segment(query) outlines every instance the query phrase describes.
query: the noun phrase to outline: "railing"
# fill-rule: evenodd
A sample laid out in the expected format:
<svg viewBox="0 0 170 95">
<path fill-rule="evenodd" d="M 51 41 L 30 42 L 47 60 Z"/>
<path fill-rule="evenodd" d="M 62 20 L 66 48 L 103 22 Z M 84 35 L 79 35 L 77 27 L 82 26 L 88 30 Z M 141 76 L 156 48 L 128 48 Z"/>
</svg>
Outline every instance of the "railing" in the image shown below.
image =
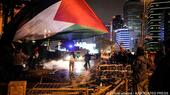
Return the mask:
<svg viewBox="0 0 170 95">
<path fill-rule="evenodd" d="M 131 80 L 132 82 L 132 72 L 131 65 L 115 64 L 101 64 L 98 69 L 99 69 L 98 73 L 100 77 L 100 80 L 106 83 L 110 82 L 111 84 L 110 80 L 114 81 L 114 86 L 112 86 L 112 90 L 108 91 L 111 93 L 113 94 L 107 94 L 110 95 L 114 95 L 115 93 L 120 91 L 121 92 L 127 93 L 131 91 L 132 85 Z M 118 80 L 122 82 L 116 83 Z"/>
<path fill-rule="evenodd" d="M 131 66 L 131 65 L 116 64 L 101 64 L 103 65 L 99 65 L 99 74 L 102 80 L 102 78 L 118 78 L 120 79 L 125 78 L 130 78 L 132 73 Z"/>
<path fill-rule="evenodd" d="M 122 91 L 126 93 L 129 91 L 129 85 L 131 77 L 132 70 L 131 69 L 131 65 L 115 64 L 101 64 L 103 65 L 99 65 L 98 68 L 97 72 L 94 72 L 99 74 L 99 80 L 91 80 L 87 82 L 75 84 L 65 83 L 39 83 L 37 84 L 31 89 L 27 92 L 27 95 L 104 95 L 108 93 L 113 93 L 111 94 L 107 94 L 110 95 L 114 94 L 113 95 L 121 90 L 123 86 L 123 90 Z M 109 78 L 113 80 L 109 81 L 109 84 L 105 84 Z M 101 85 L 99 85 L 99 82 L 101 82 Z"/>
<path fill-rule="evenodd" d="M 86 88 L 33 88 L 30 93 L 27 94 L 30 95 L 58 95 L 56 94 L 61 95 L 81 95 L 79 94 L 84 95 L 90 95 L 88 93 L 88 89 Z"/>
<path fill-rule="evenodd" d="M 85 82 L 84 84 L 76 85 L 70 85 L 70 83 L 37 83 L 34 87 L 27 92 L 27 95 L 89 95 L 90 92 L 93 92 L 94 89 L 91 89 L 87 87 L 80 87 L 78 86 L 85 85 Z"/>
</svg>

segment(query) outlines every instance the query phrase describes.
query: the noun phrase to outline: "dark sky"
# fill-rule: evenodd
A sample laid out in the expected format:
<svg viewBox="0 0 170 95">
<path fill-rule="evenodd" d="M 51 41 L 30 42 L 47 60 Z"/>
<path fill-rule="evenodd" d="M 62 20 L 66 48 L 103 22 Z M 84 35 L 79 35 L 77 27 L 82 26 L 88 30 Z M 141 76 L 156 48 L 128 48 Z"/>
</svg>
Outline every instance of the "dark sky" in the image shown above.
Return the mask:
<svg viewBox="0 0 170 95">
<path fill-rule="evenodd" d="M 124 4 L 126 0 L 86 0 L 89 5 L 94 11 L 99 18 L 101 18 L 102 21 L 106 24 L 110 22 L 113 15 L 123 15 L 123 4 Z"/>
</svg>

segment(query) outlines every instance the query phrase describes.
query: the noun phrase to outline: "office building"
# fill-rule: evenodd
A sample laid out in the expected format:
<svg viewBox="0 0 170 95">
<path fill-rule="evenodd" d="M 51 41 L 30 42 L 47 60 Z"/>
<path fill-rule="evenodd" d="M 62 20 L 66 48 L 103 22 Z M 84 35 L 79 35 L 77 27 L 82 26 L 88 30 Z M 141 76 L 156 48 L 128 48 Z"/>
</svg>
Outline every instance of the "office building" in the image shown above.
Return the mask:
<svg viewBox="0 0 170 95">
<path fill-rule="evenodd" d="M 116 16 L 112 16 L 111 26 L 110 24 L 111 28 L 110 26 L 110 33 L 111 41 L 115 42 L 115 32 L 113 32 L 117 29 L 123 28 L 124 22 L 123 24 L 123 19 L 121 15 L 114 15 Z"/>
<path fill-rule="evenodd" d="M 141 26 L 142 22 L 141 19 L 141 15 L 143 12 L 143 5 L 141 1 L 139 0 L 129 0 L 125 2 L 123 12 L 124 10 L 123 14 L 124 18 L 124 22 L 127 27 L 132 30 L 133 30 L 134 34 L 133 37 L 135 41 L 135 44 L 136 48 L 139 41 L 141 34 Z"/>
<path fill-rule="evenodd" d="M 162 44 L 164 40 L 166 40 L 170 38 L 170 1 L 168 0 L 163 1 L 159 0 L 155 0 L 154 2 L 151 2 L 148 8 L 148 16 L 146 28 L 146 35 L 151 37 L 151 39 L 145 41 L 145 45 L 147 50 L 155 51 L 161 48 L 162 48 Z"/>
<path fill-rule="evenodd" d="M 132 36 L 132 32 L 133 34 L 132 30 L 130 30 L 127 28 L 121 28 L 123 29 L 119 29 L 115 30 L 116 38 L 116 42 L 118 45 L 122 45 L 123 48 L 128 49 L 132 51 L 133 51 L 134 45 L 134 38 Z"/>
</svg>

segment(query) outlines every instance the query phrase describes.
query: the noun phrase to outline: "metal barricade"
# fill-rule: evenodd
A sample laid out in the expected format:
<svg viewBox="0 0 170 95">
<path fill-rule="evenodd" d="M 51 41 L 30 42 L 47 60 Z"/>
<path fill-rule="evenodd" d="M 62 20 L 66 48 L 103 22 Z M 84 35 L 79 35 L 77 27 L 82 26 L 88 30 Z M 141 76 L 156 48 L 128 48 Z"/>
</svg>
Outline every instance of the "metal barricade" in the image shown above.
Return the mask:
<svg viewBox="0 0 170 95">
<path fill-rule="evenodd" d="M 30 91 L 28 91 L 27 95 L 101 95 L 105 94 L 111 90 L 112 90 L 113 93 L 115 93 L 119 90 L 116 90 L 123 86 L 124 92 L 128 92 L 129 88 L 128 86 L 129 80 L 131 76 L 132 71 L 131 69 L 131 65 L 115 64 L 101 64 L 103 65 L 99 65 L 98 68 L 97 72 L 94 72 L 98 74 L 97 76 L 99 76 L 99 81 L 98 79 L 94 80 L 91 80 L 87 82 L 83 83 L 79 83 L 74 85 L 69 83 L 39 83 L 34 86 Z M 104 84 L 107 83 L 109 84 Z"/>
<path fill-rule="evenodd" d="M 110 80 L 112 80 L 112 82 L 115 82 L 117 80 L 121 80 L 122 82 L 113 89 L 117 89 L 113 91 L 115 93 L 117 90 L 118 89 L 123 92 L 128 93 L 126 92 L 130 92 L 131 88 L 130 87 L 132 79 L 132 74 L 131 65 L 119 64 L 101 64 L 100 66 L 99 64 L 98 70 L 99 68 L 98 73 L 100 77 L 100 81 L 104 82 L 103 81 L 106 83 L 106 84 L 110 82 L 111 84 Z"/>
<path fill-rule="evenodd" d="M 101 64 L 103 65 L 99 65 L 99 73 L 98 71 L 99 75 L 99 77 L 100 75 L 102 79 L 103 77 L 106 78 L 130 78 L 132 73 L 131 66 L 131 65 L 116 64 Z"/>
<path fill-rule="evenodd" d="M 27 95 L 89 95 L 89 91 L 93 90 L 94 89 L 90 89 L 83 87 L 85 88 L 81 87 L 76 87 L 68 86 L 71 84 L 67 83 L 37 83 L 34 87 L 27 92 Z"/>
</svg>

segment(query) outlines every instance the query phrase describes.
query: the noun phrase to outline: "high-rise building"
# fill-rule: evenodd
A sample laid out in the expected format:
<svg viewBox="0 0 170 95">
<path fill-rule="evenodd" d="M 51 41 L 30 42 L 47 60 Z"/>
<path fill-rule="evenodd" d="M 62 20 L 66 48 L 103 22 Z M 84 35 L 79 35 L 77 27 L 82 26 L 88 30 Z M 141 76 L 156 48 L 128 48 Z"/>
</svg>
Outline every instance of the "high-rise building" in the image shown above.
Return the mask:
<svg viewBox="0 0 170 95">
<path fill-rule="evenodd" d="M 123 16 L 124 14 L 124 22 L 126 26 L 130 29 L 134 31 L 134 33 L 133 37 L 135 41 L 135 46 L 137 46 L 138 42 L 141 32 L 141 26 L 142 22 L 141 19 L 141 15 L 143 12 L 143 4 L 144 3 L 140 2 L 140 0 L 129 0 L 125 2 L 123 12 L 124 10 L 123 14 L 124 12 Z"/>
<path fill-rule="evenodd" d="M 153 39 L 147 40 L 145 41 L 145 45 L 147 50 L 151 50 L 154 51 L 160 49 L 162 47 L 162 43 L 165 39 L 166 40 L 170 38 L 170 1 L 168 0 L 163 0 L 165 1 L 160 0 L 156 0 L 152 2 L 151 2 L 148 8 L 148 16 L 146 28 L 146 32 L 148 32 L 145 34 L 149 36 Z"/>
<path fill-rule="evenodd" d="M 113 16 L 112 19 L 112 29 L 114 30 L 118 29 L 123 28 L 123 20 L 121 16 L 122 15 L 115 15 L 117 16 Z"/>
<path fill-rule="evenodd" d="M 110 24 L 111 28 L 110 26 L 110 36 L 113 42 L 115 42 L 115 32 L 113 32 L 117 29 L 123 28 L 124 23 L 123 25 L 123 19 L 121 15 L 114 15 L 116 16 L 112 16 L 111 26 Z"/>
<path fill-rule="evenodd" d="M 123 28 L 115 30 L 116 42 L 118 45 L 122 45 L 123 48 L 128 49 L 132 51 L 133 51 L 134 46 L 134 42 L 132 36 L 132 31 L 126 28 Z"/>
<path fill-rule="evenodd" d="M 164 26 L 164 40 L 170 39 L 170 8 L 168 11 L 167 9 L 164 13 L 164 24 L 163 22 Z M 170 3 L 169 2 L 169 4 L 170 4 Z"/>
</svg>

